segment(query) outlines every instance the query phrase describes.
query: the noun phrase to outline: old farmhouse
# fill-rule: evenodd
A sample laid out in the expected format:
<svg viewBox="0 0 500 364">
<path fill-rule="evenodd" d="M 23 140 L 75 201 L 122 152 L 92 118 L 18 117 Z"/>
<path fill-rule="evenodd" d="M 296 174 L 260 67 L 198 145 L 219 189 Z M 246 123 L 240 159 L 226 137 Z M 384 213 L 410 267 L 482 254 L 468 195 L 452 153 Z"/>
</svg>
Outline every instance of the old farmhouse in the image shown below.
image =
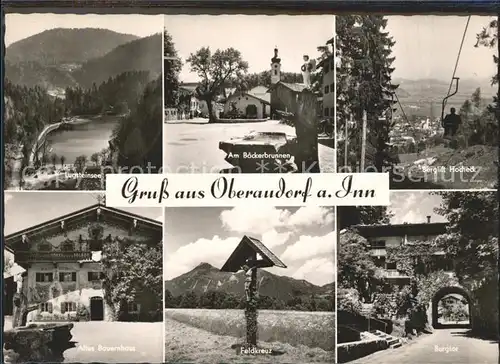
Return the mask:
<svg viewBox="0 0 500 364">
<path fill-rule="evenodd" d="M 162 249 L 162 224 L 158 221 L 105 206 L 100 203 L 4 237 L 6 249 L 12 252 L 15 263 L 23 268 L 25 272 L 17 275 L 18 285 L 7 285 L 8 292 L 4 292 L 4 297 L 11 301 L 13 296 L 27 301 L 27 305 L 37 308 L 28 314 L 27 321 L 40 321 L 73 320 L 76 316 L 90 320 L 110 320 L 119 319 L 135 321 L 142 321 L 144 317 L 149 317 L 162 297 L 157 298 L 158 302 L 153 302 L 152 296 L 139 293 L 131 300 L 110 302 L 106 297 L 106 279 L 121 272 L 107 270 L 101 263 L 106 257 L 110 262 L 115 255 L 106 254 L 108 244 L 118 243 L 119 249 L 127 250 L 132 244 Z M 112 314 L 113 310 L 123 313 L 117 316 Z M 3 304 L 12 311 L 10 303 Z"/>
</svg>

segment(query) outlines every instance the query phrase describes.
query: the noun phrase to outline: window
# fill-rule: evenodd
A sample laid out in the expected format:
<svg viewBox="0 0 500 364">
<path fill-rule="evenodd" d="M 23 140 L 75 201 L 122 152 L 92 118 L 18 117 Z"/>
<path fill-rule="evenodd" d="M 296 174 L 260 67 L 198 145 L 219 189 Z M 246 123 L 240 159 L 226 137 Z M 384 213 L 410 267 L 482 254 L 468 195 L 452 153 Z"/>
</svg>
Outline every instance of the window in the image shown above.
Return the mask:
<svg viewBox="0 0 500 364">
<path fill-rule="evenodd" d="M 334 107 L 331 107 L 330 112 L 330 116 L 332 116 L 333 118 L 334 114 Z"/>
<path fill-rule="evenodd" d="M 386 265 L 386 269 L 389 270 L 396 270 L 397 268 L 397 264 L 394 262 L 388 262 Z"/>
<path fill-rule="evenodd" d="M 324 94 L 328 94 L 329 92 L 329 85 L 328 85 L 324 87 Z"/>
<path fill-rule="evenodd" d="M 52 303 L 48 302 L 47 302 L 39 304 L 39 308 L 40 312 L 46 312 L 51 313 L 53 312 L 53 308 Z"/>
<path fill-rule="evenodd" d="M 102 272 L 88 272 L 88 281 L 91 282 L 99 281 L 104 278 L 104 273 Z"/>
<path fill-rule="evenodd" d="M 61 305 L 61 313 L 72 312 L 76 312 L 76 303 L 74 302 L 62 302 Z"/>
<path fill-rule="evenodd" d="M 66 252 L 73 251 L 74 249 L 73 243 L 70 241 L 66 241 L 65 243 L 64 241 L 61 247 L 61 250 Z"/>
<path fill-rule="evenodd" d="M 52 282 L 53 280 L 53 273 L 36 273 L 36 282 L 43 283 L 48 282 Z"/>
<path fill-rule="evenodd" d="M 384 257 L 377 257 L 373 259 L 376 266 L 380 268 L 384 268 L 386 264 L 386 258 Z"/>
<path fill-rule="evenodd" d="M 59 281 L 62 282 L 76 282 L 76 272 L 60 272 L 59 275 Z"/>
<path fill-rule="evenodd" d="M 51 247 L 52 247 L 49 243 L 45 242 L 43 242 L 38 245 L 38 250 L 41 251 L 51 251 Z"/>
<path fill-rule="evenodd" d="M 274 74 L 276 77 L 277 73 L 277 69 L 274 70 Z"/>
<path fill-rule="evenodd" d="M 374 249 L 385 249 L 386 247 L 386 242 L 382 240 L 383 241 L 372 241 L 371 244 L 371 248 Z"/>
<path fill-rule="evenodd" d="M 128 313 L 138 313 L 139 311 L 140 305 L 134 302 L 130 302 L 129 304 L 128 302 Z"/>
<path fill-rule="evenodd" d="M 325 108 L 324 111 L 324 116 L 329 116 L 329 108 Z"/>
</svg>

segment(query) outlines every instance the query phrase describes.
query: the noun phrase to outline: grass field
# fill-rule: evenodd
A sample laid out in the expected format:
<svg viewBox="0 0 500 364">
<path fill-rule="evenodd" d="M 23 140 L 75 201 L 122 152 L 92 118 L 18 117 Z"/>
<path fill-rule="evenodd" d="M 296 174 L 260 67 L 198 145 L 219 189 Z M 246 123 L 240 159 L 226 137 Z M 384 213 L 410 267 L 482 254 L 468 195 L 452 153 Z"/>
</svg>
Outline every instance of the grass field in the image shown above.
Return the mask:
<svg viewBox="0 0 500 364">
<path fill-rule="evenodd" d="M 165 348 L 165 362 L 170 363 L 262 363 L 333 363 L 335 356 L 334 313 L 320 312 L 281 311 L 263 310 L 259 311 L 258 324 L 258 347 L 270 349 L 282 355 L 243 356 L 230 347 L 235 344 L 243 344 L 245 336 L 245 318 L 242 310 L 177 309 L 166 309 L 165 314 L 165 327 L 166 333 Z"/>
</svg>

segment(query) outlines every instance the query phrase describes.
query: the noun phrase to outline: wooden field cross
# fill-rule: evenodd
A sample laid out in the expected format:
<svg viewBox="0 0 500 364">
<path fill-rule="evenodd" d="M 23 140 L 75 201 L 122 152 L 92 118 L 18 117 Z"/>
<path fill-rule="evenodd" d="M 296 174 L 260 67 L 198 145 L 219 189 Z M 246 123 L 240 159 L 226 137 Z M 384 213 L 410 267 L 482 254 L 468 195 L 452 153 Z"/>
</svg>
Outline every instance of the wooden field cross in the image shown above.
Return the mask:
<svg viewBox="0 0 500 364">
<path fill-rule="evenodd" d="M 221 269 L 221 271 L 228 272 L 237 272 L 241 270 L 245 271 L 245 288 L 246 304 L 245 308 L 246 326 L 246 342 L 247 346 L 257 346 L 257 324 L 258 306 L 257 277 L 257 269 L 276 266 L 286 269 L 286 265 L 280 260 L 266 247 L 257 239 L 248 236 L 244 236 L 239 244 Z"/>
</svg>

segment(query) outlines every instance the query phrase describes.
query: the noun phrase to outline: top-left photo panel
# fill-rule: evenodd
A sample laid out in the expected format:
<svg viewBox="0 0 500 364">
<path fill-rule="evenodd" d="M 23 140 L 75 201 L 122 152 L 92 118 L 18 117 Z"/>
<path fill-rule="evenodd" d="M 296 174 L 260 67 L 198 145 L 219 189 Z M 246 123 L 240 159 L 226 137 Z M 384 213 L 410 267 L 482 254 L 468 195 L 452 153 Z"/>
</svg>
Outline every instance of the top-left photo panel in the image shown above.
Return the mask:
<svg viewBox="0 0 500 364">
<path fill-rule="evenodd" d="M 4 190 L 104 190 L 106 173 L 162 173 L 162 136 L 163 104 L 162 100 L 163 30 L 163 15 L 35 14 L 6 14 L 4 41 L 4 145 L 5 159 Z"/>
</svg>

